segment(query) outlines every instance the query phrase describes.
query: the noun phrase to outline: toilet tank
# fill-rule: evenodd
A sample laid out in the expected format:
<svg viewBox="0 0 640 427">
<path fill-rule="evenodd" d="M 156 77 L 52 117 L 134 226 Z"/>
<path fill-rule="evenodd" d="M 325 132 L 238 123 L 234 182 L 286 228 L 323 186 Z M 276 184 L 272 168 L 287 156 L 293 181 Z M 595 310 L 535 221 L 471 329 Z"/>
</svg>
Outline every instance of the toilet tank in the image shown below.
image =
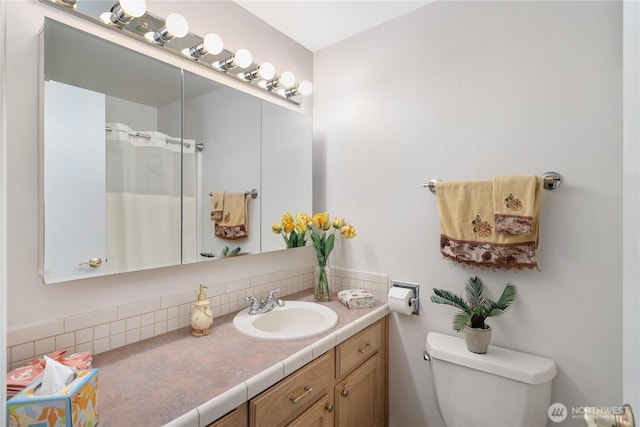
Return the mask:
<svg viewBox="0 0 640 427">
<path fill-rule="evenodd" d="M 490 346 L 487 354 L 478 354 L 468 351 L 463 338 L 432 332 L 427 335 L 426 350 L 430 357 L 430 362 L 438 408 L 447 427 L 505 427 L 546 426 L 548 421 L 547 412 L 550 405 L 552 380 L 556 374 L 555 362 L 550 359 L 494 346 Z"/>
</svg>

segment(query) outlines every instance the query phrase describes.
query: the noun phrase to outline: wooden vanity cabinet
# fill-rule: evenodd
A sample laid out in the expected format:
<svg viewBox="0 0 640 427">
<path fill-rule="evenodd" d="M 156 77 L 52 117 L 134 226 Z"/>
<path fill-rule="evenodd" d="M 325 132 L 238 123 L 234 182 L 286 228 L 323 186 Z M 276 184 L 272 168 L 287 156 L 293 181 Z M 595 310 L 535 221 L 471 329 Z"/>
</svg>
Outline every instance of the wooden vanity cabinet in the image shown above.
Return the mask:
<svg viewBox="0 0 640 427">
<path fill-rule="evenodd" d="M 254 427 L 384 427 L 388 425 L 388 355 L 388 317 L 385 317 L 340 344 L 249 401 L 249 426 Z M 217 427 L 237 426 L 235 424 L 213 424 Z"/>
<path fill-rule="evenodd" d="M 335 427 L 383 427 L 388 424 L 387 341 L 387 317 L 373 324 L 336 347 L 336 385 L 334 389 L 335 403 Z"/>
<path fill-rule="evenodd" d="M 212 423 L 207 425 L 207 427 L 248 427 L 248 404 L 244 402 L 244 404 L 235 409 L 219 419 Z"/>
</svg>

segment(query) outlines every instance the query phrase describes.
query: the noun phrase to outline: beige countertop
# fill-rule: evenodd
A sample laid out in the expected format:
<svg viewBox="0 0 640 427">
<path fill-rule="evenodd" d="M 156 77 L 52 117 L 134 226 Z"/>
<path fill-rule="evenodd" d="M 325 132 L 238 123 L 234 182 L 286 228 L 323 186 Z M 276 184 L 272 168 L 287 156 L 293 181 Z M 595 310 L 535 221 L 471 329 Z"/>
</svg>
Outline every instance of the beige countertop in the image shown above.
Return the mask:
<svg viewBox="0 0 640 427">
<path fill-rule="evenodd" d="M 161 426 L 167 424 L 174 426 L 205 426 L 272 385 L 341 342 L 388 314 L 387 303 L 377 302 L 375 308 L 350 310 L 338 301 L 334 294 L 333 300 L 324 304 L 338 313 L 338 324 L 330 331 L 314 337 L 290 341 L 266 341 L 247 336 L 236 330 L 232 322 L 236 312 L 215 318 L 210 335 L 199 337 L 192 336 L 190 327 L 184 328 L 93 356 L 93 366 L 99 370 L 98 405 L 100 426 Z M 313 301 L 313 291 L 308 290 L 282 298 L 288 300 Z"/>
</svg>

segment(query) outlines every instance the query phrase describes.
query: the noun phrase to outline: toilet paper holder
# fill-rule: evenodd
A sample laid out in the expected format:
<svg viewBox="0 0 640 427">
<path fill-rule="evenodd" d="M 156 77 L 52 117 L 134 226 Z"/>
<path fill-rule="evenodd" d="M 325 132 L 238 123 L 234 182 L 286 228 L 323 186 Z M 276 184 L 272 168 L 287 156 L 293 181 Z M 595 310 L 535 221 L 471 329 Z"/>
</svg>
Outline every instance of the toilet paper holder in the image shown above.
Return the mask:
<svg viewBox="0 0 640 427">
<path fill-rule="evenodd" d="M 413 310 L 411 314 L 419 315 L 419 290 L 420 288 L 418 284 L 405 282 L 392 281 L 390 285 L 391 288 L 396 287 L 404 288 L 409 289 L 413 291 L 413 296 L 410 300 L 410 305 Z"/>
</svg>

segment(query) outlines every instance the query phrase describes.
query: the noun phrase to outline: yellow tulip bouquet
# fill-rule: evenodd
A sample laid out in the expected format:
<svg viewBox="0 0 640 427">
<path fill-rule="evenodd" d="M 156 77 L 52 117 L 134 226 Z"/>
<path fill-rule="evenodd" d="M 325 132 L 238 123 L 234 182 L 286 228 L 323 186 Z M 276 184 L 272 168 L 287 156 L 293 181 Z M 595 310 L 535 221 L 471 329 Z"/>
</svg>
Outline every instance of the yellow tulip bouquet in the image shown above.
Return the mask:
<svg viewBox="0 0 640 427">
<path fill-rule="evenodd" d="M 288 212 L 283 215 L 281 223 L 273 224 L 272 231 L 276 234 L 282 234 L 288 248 L 306 245 L 306 236 L 309 235 L 316 254 L 319 270 L 318 280 L 315 290 L 315 301 L 328 301 L 330 297 L 326 267 L 329 256 L 334 247 L 336 230 L 339 230 L 341 236 L 345 238 L 352 238 L 356 236 L 355 227 L 347 224 L 343 218 L 337 217 L 331 222 L 328 212 L 321 212 L 310 217 L 305 213 L 298 213 L 294 219 Z"/>
</svg>

